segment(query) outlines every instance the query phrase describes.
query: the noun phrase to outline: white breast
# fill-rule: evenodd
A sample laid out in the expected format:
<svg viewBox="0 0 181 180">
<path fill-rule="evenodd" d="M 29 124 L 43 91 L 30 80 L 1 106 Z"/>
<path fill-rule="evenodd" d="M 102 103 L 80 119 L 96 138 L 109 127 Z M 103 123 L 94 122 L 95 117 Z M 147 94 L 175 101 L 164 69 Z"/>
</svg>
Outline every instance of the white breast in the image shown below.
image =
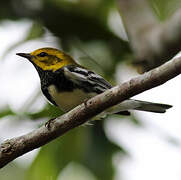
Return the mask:
<svg viewBox="0 0 181 180">
<path fill-rule="evenodd" d="M 87 93 L 83 91 L 80 89 L 75 89 L 74 91 L 70 92 L 58 92 L 55 86 L 53 85 L 52 85 L 48 87 L 48 91 L 52 98 L 60 108 L 61 109 L 66 112 L 72 109 L 78 105 L 82 103 L 86 100 L 96 95 L 96 93 Z"/>
</svg>

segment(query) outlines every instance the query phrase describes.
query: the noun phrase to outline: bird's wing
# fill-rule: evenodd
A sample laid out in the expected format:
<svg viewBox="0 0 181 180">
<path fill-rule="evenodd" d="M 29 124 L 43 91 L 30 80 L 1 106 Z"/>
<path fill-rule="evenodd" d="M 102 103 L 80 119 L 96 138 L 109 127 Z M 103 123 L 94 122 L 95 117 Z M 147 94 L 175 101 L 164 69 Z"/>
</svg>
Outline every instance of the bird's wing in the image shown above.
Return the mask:
<svg viewBox="0 0 181 180">
<path fill-rule="evenodd" d="M 105 80 L 99 75 L 89 70 L 85 69 L 81 67 L 73 66 L 68 66 L 64 67 L 64 75 L 69 79 L 79 86 L 86 86 L 92 89 L 89 90 L 98 94 L 103 92 L 108 89 L 112 88 L 112 86 Z"/>
<path fill-rule="evenodd" d="M 98 94 L 99 94 L 107 90 L 108 89 L 112 88 L 111 84 L 108 83 L 104 78 L 97 74 L 91 71 L 81 67 L 73 66 L 67 66 L 65 67 L 64 68 L 64 75 L 70 80 L 76 84 L 79 88 L 86 89 L 87 92 L 94 92 Z M 130 115 L 130 113 L 128 111 L 124 110 L 125 111 L 117 112 L 116 113 L 116 114 L 125 115 Z"/>
</svg>

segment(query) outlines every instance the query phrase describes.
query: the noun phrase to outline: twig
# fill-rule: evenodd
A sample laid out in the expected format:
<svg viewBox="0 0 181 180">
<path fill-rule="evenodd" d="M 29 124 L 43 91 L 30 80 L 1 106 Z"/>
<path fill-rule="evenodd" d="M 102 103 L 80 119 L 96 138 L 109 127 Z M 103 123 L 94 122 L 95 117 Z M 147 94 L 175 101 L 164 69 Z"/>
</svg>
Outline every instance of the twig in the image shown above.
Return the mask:
<svg viewBox="0 0 181 180">
<path fill-rule="evenodd" d="M 1 168 L 16 158 L 28 152 L 41 146 L 62 135 L 68 131 L 86 122 L 91 118 L 100 113 L 106 109 L 123 101 L 133 96 L 152 88 L 160 85 L 173 78 L 181 73 L 181 57 L 174 59 L 155 69 L 149 72 L 132 79 L 129 81 L 113 88 L 97 96 L 92 98 L 85 103 L 78 106 L 69 112 L 57 118 L 51 122 L 49 128 L 43 126 L 25 135 L 15 138 L 7 140 L 1 144 L 0 149 L 0 166 Z"/>
</svg>

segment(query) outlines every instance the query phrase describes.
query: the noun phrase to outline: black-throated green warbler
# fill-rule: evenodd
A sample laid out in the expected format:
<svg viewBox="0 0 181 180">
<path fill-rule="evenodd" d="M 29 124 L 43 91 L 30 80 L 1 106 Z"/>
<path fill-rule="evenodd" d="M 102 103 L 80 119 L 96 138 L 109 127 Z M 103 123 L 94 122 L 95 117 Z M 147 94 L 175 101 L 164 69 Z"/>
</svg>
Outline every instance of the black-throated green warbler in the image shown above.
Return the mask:
<svg viewBox="0 0 181 180">
<path fill-rule="evenodd" d="M 41 82 L 41 88 L 43 93 L 50 102 L 61 109 L 66 112 L 72 109 L 76 106 L 84 102 L 89 98 L 101 93 L 112 87 L 107 81 L 97 74 L 81 66 L 74 61 L 73 58 L 61 51 L 53 48 L 42 48 L 37 50 L 36 50 L 31 53 L 17 53 L 17 55 L 27 58 L 35 67 L 39 75 Z M 125 115 L 129 115 L 129 112 L 126 110 L 137 110 L 153 112 L 159 113 L 163 113 L 172 106 L 165 104 L 154 103 L 143 101 L 136 100 L 132 99 L 129 99 L 117 105 L 117 110 L 113 112 Z"/>
</svg>

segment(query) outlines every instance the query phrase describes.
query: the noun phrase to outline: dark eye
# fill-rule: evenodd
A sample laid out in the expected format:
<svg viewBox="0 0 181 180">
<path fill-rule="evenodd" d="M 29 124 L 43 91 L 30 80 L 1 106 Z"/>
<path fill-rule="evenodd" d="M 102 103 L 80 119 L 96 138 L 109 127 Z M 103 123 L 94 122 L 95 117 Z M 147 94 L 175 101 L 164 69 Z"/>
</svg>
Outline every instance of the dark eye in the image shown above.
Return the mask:
<svg viewBox="0 0 181 180">
<path fill-rule="evenodd" d="M 43 57 L 44 57 L 48 55 L 47 53 L 43 52 L 42 52 L 36 56 Z"/>
</svg>

